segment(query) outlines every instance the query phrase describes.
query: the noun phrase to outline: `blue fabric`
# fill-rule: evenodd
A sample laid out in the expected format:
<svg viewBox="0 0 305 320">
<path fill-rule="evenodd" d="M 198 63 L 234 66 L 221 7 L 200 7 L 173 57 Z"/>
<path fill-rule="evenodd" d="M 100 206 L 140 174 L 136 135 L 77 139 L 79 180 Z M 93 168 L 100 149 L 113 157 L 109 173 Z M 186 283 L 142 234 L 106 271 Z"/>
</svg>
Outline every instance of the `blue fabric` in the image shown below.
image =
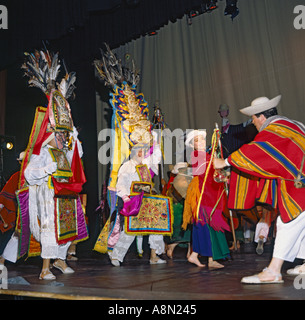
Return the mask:
<svg viewBox="0 0 305 320">
<path fill-rule="evenodd" d="M 192 240 L 193 242 L 193 251 L 197 253 L 202 256 L 206 256 L 211 257 L 213 256 L 211 239 L 209 229 L 207 224 L 202 225 L 201 223 L 194 223 L 193 226 Z"/>
</svg>

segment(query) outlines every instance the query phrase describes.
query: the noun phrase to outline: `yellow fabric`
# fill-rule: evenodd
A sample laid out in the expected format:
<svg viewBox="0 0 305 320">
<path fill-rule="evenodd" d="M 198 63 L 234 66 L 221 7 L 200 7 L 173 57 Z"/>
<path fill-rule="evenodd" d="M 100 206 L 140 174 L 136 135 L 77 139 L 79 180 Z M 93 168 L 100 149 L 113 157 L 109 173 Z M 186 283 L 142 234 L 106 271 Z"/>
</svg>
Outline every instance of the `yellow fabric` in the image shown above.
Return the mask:
<svg viewBox="0 0 305 320">
<path fill-rule="evenodd" d="M 199 181 L 199 177 L 197 176 L 193 178 L 188 187 L 184 205 L 182 230 L 186 230 L 188 225 L 192 223 L 193 216 L 193 212 L 196 212 L 197 208 L 197 206 L 200 196 Z"/>
<path fill-rule="evenodd" d="M 110 218 L 109 218 L 103 228 L 96 242 L 93 250 L 94 250 L 101 253 L 107 253 L 108 251 L 108 240 L 110 229 Z"/>
<path fill-rule="evenodd" d="M 118 176 L 118 172 L 124 160 L 128 158 L 130 154 L 129 145 L 128 141 L 127 141 L 123 135 L 117 119 L 115 119 L 115 129 L 114 142 L 113 151 L 112 149 L 113 155 L 112 164 L 110 176 L 109 187 L 115 189 L 117 181 Z"/>
</svg>

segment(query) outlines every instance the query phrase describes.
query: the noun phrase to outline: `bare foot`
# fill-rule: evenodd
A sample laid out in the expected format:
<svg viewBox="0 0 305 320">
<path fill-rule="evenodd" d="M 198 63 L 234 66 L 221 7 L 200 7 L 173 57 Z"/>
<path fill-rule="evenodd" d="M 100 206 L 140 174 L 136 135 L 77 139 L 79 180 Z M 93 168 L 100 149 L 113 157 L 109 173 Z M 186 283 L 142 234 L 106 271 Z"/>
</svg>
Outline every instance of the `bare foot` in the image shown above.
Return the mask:
<svg viewBox="0 0 305 320">
<path fill-rule="evenodd" d="M 216 261 L 212 260 L 209 260 L 208 266 L 210 267 L 208 268 L 215 268 L 219 269 L 220 268 L 224 268 L 224 265 L 221 264 Z"/>
<path fill-rule="evenodd" d="M 187 257 L 186 255 L 187 259 L 190 257 L 191 253 L 190 243 L 189 245 L 188 243 Z"/>
<path fill-rule="evenodd" d="M 198 266 L 199 267 L 204 267 L 207 265 L 201 264 L 201 263 L 198 258 L 198 254 L 197 254 L 193 252 L 188 259 L 189 262 L 194 264 Z"/>
<path fill-rule="evenodd" d="M 170 243 L 167 247 L 166 253 L 169 258 L 171 259 L 173 258 L 173 254 L 174 248 L 175 248 L 177 244 L 175 243 L 171 244 Z"/>
</svg>

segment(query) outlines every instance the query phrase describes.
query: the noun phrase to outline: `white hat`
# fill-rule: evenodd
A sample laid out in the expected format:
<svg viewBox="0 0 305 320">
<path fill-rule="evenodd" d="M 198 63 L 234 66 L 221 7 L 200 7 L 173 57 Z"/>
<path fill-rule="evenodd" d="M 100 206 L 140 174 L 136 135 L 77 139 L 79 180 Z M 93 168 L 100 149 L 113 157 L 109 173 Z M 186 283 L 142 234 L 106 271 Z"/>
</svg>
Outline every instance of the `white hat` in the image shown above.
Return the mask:
<svg viewBox="0 0 305 320">
<path fill-rule="evenodd" d="M 206 131 L 204 130 L 193 130 L 187 134 L 186 143 L 185 141 L 186 146 L 190 147 L 190 145 L 195 136 L 202 135 L 204 139 L 205 137 L 206 139 Z"/>
<path fill-rule="evenodd" d="M 17 161 L 22 161 L 24 158 L 26 153 L 27 152 L 23 151 L 19 154 L 19 158 L 18 156 Z"/>
<path fill-rule="evenodd" d="M 280 95 L 270 100 L 266 97 L 260 97 L 252 101 L 251 106 L 245 108 L 240 110 L 240 112 L 248 116 L 251 116 L 266 111 L 275 107 L 278 105 L 281 99 L 281 95 Z"/>
<path fill-rule="evenodd" d="M 179 170 L 180 168 L 184 168 L 188 166 L 189 165 L 185 162 L 181 162 L 177 163 L 174 167 L 174 169 L 170 172 L 174 174 L 178 174 L 179 172 Z"/>
</svg>

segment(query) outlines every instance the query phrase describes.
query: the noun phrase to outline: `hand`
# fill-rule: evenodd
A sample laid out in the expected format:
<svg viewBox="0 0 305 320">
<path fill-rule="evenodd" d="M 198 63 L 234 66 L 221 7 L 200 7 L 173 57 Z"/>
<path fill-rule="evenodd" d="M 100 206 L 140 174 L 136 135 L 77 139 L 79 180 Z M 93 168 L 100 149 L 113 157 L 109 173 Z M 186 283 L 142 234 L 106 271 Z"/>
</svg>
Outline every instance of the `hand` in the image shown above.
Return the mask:
<svg viewBox="0 0 305 320">
<path fill-rule="evenodd" d="M 130 198 L 126 195 L 125 194 L 122 198 L 124 203 L 131 201 L 130 200 Z"/>
<path fill-rule="evenodd" d="M 214 159 L 213 161 L 213 165 L 214 169 L 222 169 L 226 167 L 227 165 L 224 159 Z"/>
</svg>

